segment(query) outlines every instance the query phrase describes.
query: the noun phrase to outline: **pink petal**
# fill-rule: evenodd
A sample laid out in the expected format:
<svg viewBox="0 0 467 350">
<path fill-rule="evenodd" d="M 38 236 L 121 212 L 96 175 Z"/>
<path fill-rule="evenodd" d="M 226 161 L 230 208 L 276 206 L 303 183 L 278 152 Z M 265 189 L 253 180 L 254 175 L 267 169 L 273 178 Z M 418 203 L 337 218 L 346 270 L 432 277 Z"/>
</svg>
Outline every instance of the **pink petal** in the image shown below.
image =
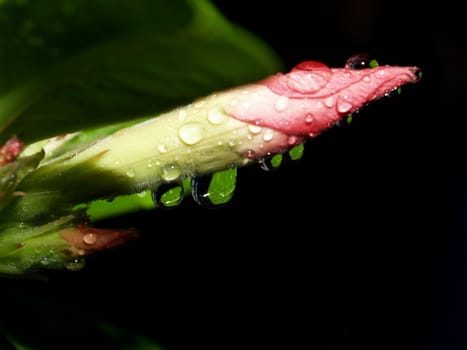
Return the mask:
<svg viewBox="0 0 467 350">
<path fill-rule="evenodd" d="M 232 104 L 226 107 L 226 112 L 231 116 L 240 120 L 257 125 L 272 128 L 287 134 L 315 136 L 324 130 L 334 125 L 336 121 L 358 110 L 369 102 L 377 99 L 405 84 L 418 82 L 419 67 L 381 66 L 373 68 L 358 69 L 342 68 L 331 68 L 319 62 L 307 61 L 298 65 L 286 74 L 280 73 L 250 86 L 248 89 L 249 93 L 239 97 L 238 103 Z"/>
<path fill-rule="evenodd" d="M 64 229 L 60 233 L 61 237 L 65 239 L 71 246 L 75 250 L 78 255 L 86 255 L 93 252 L 112 248 L 126 243 L 130 240 L 136 239 L 140 236 L 137 231 L 130 229 L 125 230 L 109 229 L 101 229 L 93 228 L 83 225 L 76 225 L 76 226 Z"/>
</svg>

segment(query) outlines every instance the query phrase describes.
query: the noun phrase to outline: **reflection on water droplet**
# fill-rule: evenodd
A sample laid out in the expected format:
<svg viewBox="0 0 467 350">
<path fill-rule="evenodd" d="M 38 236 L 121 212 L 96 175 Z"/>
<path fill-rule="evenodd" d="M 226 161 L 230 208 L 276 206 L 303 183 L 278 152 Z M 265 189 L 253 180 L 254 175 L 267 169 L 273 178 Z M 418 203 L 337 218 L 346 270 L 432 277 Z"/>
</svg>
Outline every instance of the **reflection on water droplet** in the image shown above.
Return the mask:
<svg viewBox="0 0 467 350">
<path fill-rule="evenodd" d="M 305 117 L 305 123 L 307 124 L 311 124 L 313 121 L 314 120 L 312 115 L 311 114 L 307 114 Z"/>
<path fill-rule="evenodd" d="M 277 170 L 279 168 L 283 161 L 283 155 L 279 153 L 280 154 L 269 155 L 271 156 L 264 157 L 259 160 L 260 168 L 264 170 L 269 172 Z"/>
<path fill-rule="evenodd" d="M 247 149 L 244 153 L 244 156 L 249 159 L 254 159 L 256 157 L 256 153 L 255 151 L 251 149 Z"/>
<path fill-rule="evenodd" d="M 276 111 L 281 112 L 287 109 L 289 102 L 289 98 L 286 96 L 280 96 L 277 100 L 275 104 L 275 107 Z"/>
<path fill-rule="evenodd" d="M 97 235 L 93 233 L 88 233 L 83 236 L 83 242 L 88 245 L 93 245 L 97 240 Z"/>
<path fill-rule="evenodd" d="M 74 259 L 65 263 L 65 268 L 70 271 L 77 271 L 82 269 L 85 265 L 85 260 L 81 258 L 76 258 L 78 259 Z"/>
<path fill-rule="evenodd" d="M 177 181 L 170 182 L 164 183 L 158 186 L 152 193 L 152 199 L 156 206 L 163 208 L 172 208 L 178 206 L 181 202 L 184 195 L 184 191 L 182 182 Z"/>
<path fill-rule="evenodd" d="M 248 130 L 253 134 L 257 134 L 261 132 L 262 128 L 261 126 L 249 124 L 248 126 Z"/>
<path fill-rule="evenodd" d="M 271 141 L 274 135 L 274 131 L 271 129 L 266 129 L 263 134 L 263 140 L 266 141 Z"/>
<path fill-rule="evenodd" d="M 236 185 L 236 180 L 237 170 L 235 167 L 214 173 L 195 177 L 191 179 L 191 186 L 192 196 L 195 202 L 205 208 L 217 208 L 227 203 L 233 196 Z"/>
<path fill-rule="evenodd" d="M 161 153 L 166 153 L 167 151 L 167 147 L 166 145 L 161 143 L 161 144 L 158 145 L 158 151 Z"/>
<path fill-rule="evenodd" d="M 334 97 L 332 96 L 330 96 L 326 98 L 324 102 L 326 106 L 330 108 L 334 106 Z"/>
<path fill-rule="evenodd" d="M 222 111 L 216 108 L 212 108 L 208 113 L 208 121 L 212 124 L 217 125 L 221 124 L 226 121 L 227 117 Z"/>
<path fill-rule="evenodd" d="M 172 164 L 167 164 L 162 167 L 161 168 L 161 175 L 162 179 L 168 182 L 176 180 L 181 174 L 181 170 L 180 166 L 176 163 L 170 163 Z"/>
<path fill-rule="evenodd" d="M 135 176 L 135 172 L 134 169 L 129 169 L 126 171 L 126 175 L 131 178 L 133 178 Z"/>
<path fill-rule="evenodd" d="M 188 123 L 182 126 L 179 130 L 179 136 L 180 138 L 184 143 L 188 145 L 192 145 L 198 143 L 202 138 L 203 127 L 201 123 L 195 122 L 191 122 L 193 123 Z"/>
<path fill-rule="evenodd" d="M 292 160 L 296 160 L 301 159 L 302 155 L 303 157 L 304 148 L 304 144 L 300 144 L 291 148 L 288 152 L 289 158 Z"/>
<path fill-rule="evenodd" d="M 349 112 L 352 108 L 353 106 L 351 102 L 349 100 L 347 95 L 343 95 L 345 96 L 339 96 L 337 103 L 337 111 L 340 113 L 345 113 Z"/>
</svg>

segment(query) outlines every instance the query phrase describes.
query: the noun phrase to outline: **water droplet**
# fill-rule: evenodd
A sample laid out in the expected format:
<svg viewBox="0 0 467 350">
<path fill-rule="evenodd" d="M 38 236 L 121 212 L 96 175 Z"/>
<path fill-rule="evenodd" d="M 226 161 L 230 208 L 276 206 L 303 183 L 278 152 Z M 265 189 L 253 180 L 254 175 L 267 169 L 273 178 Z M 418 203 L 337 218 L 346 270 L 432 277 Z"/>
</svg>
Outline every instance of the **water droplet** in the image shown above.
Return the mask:
<svg viewBox="0 0 467 350">
<path fill-rule="evenodd" d="M 289 158 L 294 161 L 302 158 L 304 150 L 304 144 L 302 143 L 291 148 L 288 152 Z"/>
<path fill-rule="evenodd" d="M 283 155 L 280 153 L 272 155 L 265 157 L 264 157 L 259 160 L 260 168 L 264 170 L 269 172 L 277 170 L 279 168 L 283 161 Z"/>
<path fill-rule="evenodd" d="M 351 124 L 352 120 L 353 120 L 353 116 L 352 114 L 348 114 L 348 115 L 344 117 L 336 122 L 336 125 L 340 127 L 344 127 L 350 124 Z"/>
<path fill-rule="evenodd" d="M 192 197 L 196 203 L 206 208 L 212 208 L 221 206 L 227 203 L 233 196 L 236 185 L 236 180 L 237 170 L 236 167 L 206 175 L 198 176 L 191 179 L 191 185 Z"/>
<path fill-rule="evenodd" d="M 85 260 L 81 258 L 78 258 L 74 259 L 65 263 L 65 268 L 70 271 L 77 271 L 82 269 L 85 265 Z"/>
<path fill-rule="evenodd" d="M 216 108 L 212 108 L 208 113 L 207 118 L 208 116 L 208 120 L 211 124 L 218 125 L 223 123 L 227 120 L 227 116 L 220 110 Z"/>
<path fill-rule="evenodd" d="M 92 233 L 88 233 L 83 236 L 83 242 L 88 245 L 92 245 L 97 242 L 97 238 L 98 238 L 96 234 Z"/>
<path fill-rule="evenodd" d="M 263 134 L 263 140 L 266 141 L 271 141 L 274 135 L 274 130 L 270 129 L 266 129 Z"/>
<path fill-rule="evenodd" d="M 152 199 L 155 204 L 159 207 L 164 208 L 172 208 L 178 206 L 181 202 L 184 196 L 184 192 L 183 185 L 181 181 L 174 181 L 160 184 L 156 189 L 152 191 Z"/>
<path fill-rule="evenodd" d="M 330 108 L 334 106 L 334 97 L 332 96 L 330 96 L 326 98 L 324 102 L 326 106 Z"/>
<path fill-rule="evenodd" d="M 133 178 L 135 176 L 135 172 L 134 169 L 129 169 L 126 171 L 126 175 L 131 178 Z"/>
<path fill-rule="evenodd" d="M 261 132 L 262 128 L 261 126 L 249 124 L 248 127 L 249 131 L 253 134 L 257 134 Z"/>
<path fill-rule="evenodd" d="M 312 123 L 314 119 L 312 115 L 311 114 L 307 114 L 305 117 L 305 122 L 306 124 L 310 124 Z"/>
<path fill-rule="evenodd" d="M 181 170 L 180 166 L 176 163 L 165 164 L 161 169 L 161 175 L 162 179 L 168 182 L 176 180 L 181 174 Z"/>
<path fill-rule="evenodd" d="M 293 135 L 289 135 L 291 136 L 288 136 L 287 140 L 287 144 L 290 146 L 292 146 L 296 144 L 297 142 L 297 136 Z"/>
<path fill-rule="evenodd" d="M 337 111 L 340 113 L 346 113 L 348 112 L 352 109 L 353 105 L 348 99 L 348 96 L 346 95 L 342 96 L 339 96 L 337 103 Z"/>
<path fill-rule="evenodd" d="M 277 100 L 275 104 L 275 107 L 276 111 L 281 112 L 287 109 L 289 102 L 289 98 L 286 96 L 280 96 Z"/>
<path fill-rule="evenodd" d="M 185 110 L 180 110 L 179 113 L 179 119 L 180 121 L 184 121 L 186 118 L 187 114 Z"/>
<path fill-rule="evenodd" d="M 157 147 L 159 152 L 162 153 L 166 153 L 167 151 L 167 147 L 166 145 L 161 143 L 162 144 L 157 145 L 159 146 Z"/>
<path fill-rule="evenodd" d="M 360 53 L 352 56 L 346 61 L 345 67 L 351 69 L 356 70 L 368 68 L 373 68 L 378 66 L 378 62 L 374 59 L 367 53 Z"/>
<path fill-rule="evenodd" d="M 365 76 L 361 79 L 366 82 L 370 82 L 371 80 L 369 76 Z"/>
<path fill-rule="evenodd" d="M 179 130 L 179 136 L 180 138 L 184 143 L 188 145 L 192 145 L 198 143 L 202 138 L 203 127 L 201 123 L 195 122 L 191 122 L 193 123 L 188 123 L 182 126 Z"/>
<path fill-rule="evenodd" d="M 251 149 L 247 149 L 244 153 L 244 156 L 248 159 L 252 159 L 256 158 L 256 153 L 255 151 Z"/>
</svg>

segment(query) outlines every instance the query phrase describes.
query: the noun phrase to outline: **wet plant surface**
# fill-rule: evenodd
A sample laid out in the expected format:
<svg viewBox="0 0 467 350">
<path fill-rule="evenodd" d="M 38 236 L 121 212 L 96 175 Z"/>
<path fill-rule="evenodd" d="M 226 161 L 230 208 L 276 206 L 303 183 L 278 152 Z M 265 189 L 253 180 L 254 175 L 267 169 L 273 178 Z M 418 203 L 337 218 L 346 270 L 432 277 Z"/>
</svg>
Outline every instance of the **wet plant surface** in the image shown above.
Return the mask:
<svg viewBox="0 0 467 350">
<path fill-rule="evenodd" d="M 166 208 L 129 214 L 97 223 L 104 228 L 138 228 L 141 237 L 120 248 L 87 259 L 85 267 L 76 271 L 46 272 L 45 279 L 0 279 L 2 302 L 0 326 L 13 333 L 27 333 L 40 350 L 52 342 L 73 349 L 92 344 L 104 349 L 119 349 L 129 336 L 120 329 L 147 337 L 168 350 L 199 348 L 234 349 L 464 349 L 467 345 L 463 332 L 467 319 L 466 296 L 465 185 L 465 112 L 462 107 L 465 91 L 465 43 L 460 28 L 460 10 L 452 0 L 442 6 L 425 3 L 330 1 L 305 5 L 298 1 L 269 5 L 267 17 L 261 10 L 225 1 L 215 1 L 225 15 L 269 42 L 289 68 L 306 59 L 321 61 L 330 66 L 343 67 L 348 57 L 362 51 L 369 52 L 382 64 L 418 65 L 424 74 L 419 85 L 403 87 L 400 93 L 381 99 L 352 116 L 351 123 L 332 129 L 307 142 L 299 159 L 266 160 L 236 171 L 235 180 L 225 193 L 229 200 L 214 205 L 208 195 L 210 178 L 193 179 L 194 194 L 179 200 L 176 193 Z M 119 342 L 111 343 L 101 335 L 114 333 L 116 326 Z M 153 199 L 159 202 L 165 193 L 154 193 Z M 175 190 L 183 191 L 182 185 L 174 184 Z M 443 18 L 445 26 L 436 25 Z"/>
</svg>

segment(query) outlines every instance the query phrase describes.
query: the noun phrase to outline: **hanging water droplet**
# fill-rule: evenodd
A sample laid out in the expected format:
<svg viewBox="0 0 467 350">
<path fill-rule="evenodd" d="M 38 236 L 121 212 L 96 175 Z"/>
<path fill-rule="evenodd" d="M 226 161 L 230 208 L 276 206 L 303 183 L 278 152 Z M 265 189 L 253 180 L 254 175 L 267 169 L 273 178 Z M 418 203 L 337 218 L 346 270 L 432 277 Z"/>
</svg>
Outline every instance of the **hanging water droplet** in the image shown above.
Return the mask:
<svg viewBox="0 0 467 350">
<path fill-rule="evenodd" d="M 291 148 L 288 152 L 289 158 L 292 160 L 296 160 L 301 159 L 302 155 L 303 157 L 304 148 L 304 144 L 300 144 Z"/>
<path fill-rule="evenodd" d="M 374 59 L 367 53 L 360 53 L 352 56 L 346 61 L 345 67 L 351 69 L 356 70 L 368 68 L 374 68 L 378 66 L 378 62 Z"/>
<path fill-rule="evenodd" d="M 337 103 L 337 111 L 340 113 L 346 113 L 350 111 L 352 109 L 353 105 L 349 100 L 348 96 L 346 95 L 342 96 L 339 96 Z"/>
<path fill-rule="evenodd" d="M 160 184 L 156 189 L 152 191 L 152 199 L 156 206 L 163 208 L 172 208 L 178 206 L 181 202 L 184 195 L 184 191 L 182 182 L 178 181 L 169 182 Z"/>
<path fill-rule="evenodd" d="M 85 260 L 81 258 L 78 258 L 74 259 L 65 263 L 65 268 L 70 271 L 77 271 L 82 269 L 85 265 Z"/>
<path fill-rule="evenodd" d="M 275 107 L 276 111 L 281 112 L 287 109 L 289 102 L 289 98 L 286 96 L 280 96 L 277 100 L 275 104 Z"/>
<path fill-rule="evenodd" d="M 162 179 L 168 182 L 178 179 L 181 174 L 181 170 L 180 166 L 176 163 L 169 163 L 171 164 L 167 164 L 162 167 L 161 168 L 161 175 Z"/>
<path fill-rule="evenodd" d="M 283 155 L 280 153 L 272 155 L 265 157 L 264 157 L 259 160 L 260 168 L 266 171 L 274 171 L 278 169 L 281 165 L 283 161 Z"/>
<path fill-rule="evenodd" d="M 206 175 L 198 176 L 191 179 L 191 185 L 192 197 L 196 203 L 206 208 L 212 208 L 221 206 L 227 203 L 233 196 L 236 185 L 237 168 L 236 167 Z"/>
<path fill-rule="evenodd" d="M 182 141 L 186 144 L 188 145 L 192 145 L 198 143 L 202 138 L 203 131 L 203 127 L 201 123 L 195 122 L 191 122 L 193 123 L 188 123 L 182 126 L 179 130 L 179 136 Z"/>
</svg>

